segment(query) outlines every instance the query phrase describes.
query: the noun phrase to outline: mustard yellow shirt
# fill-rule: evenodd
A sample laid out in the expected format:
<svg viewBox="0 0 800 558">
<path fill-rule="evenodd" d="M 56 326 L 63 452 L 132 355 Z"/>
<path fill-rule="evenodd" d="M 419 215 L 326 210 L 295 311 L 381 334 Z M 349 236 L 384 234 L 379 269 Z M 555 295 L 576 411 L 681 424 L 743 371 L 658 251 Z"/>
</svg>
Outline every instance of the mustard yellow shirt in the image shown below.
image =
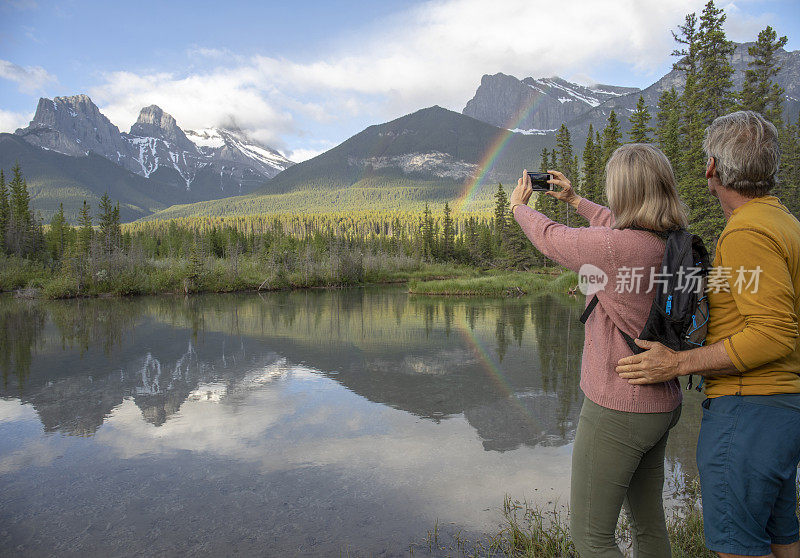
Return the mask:
<svg viewBox="0 0 800 558">
<path fill-rule="evenodd" d="M 798 340 L 798 317 L 800 313 L 800 223 L 773 195 L 753 199 L 733 211 L 718 241 L 708 293 L 710 312 L 707 345 L 723 340 L 725 349 L 739 373 L 705 378 L 705 392 L 708 397 L 728 395 L 769 395 L 785 393 L 800 393 L 800 344 Z"/>
</svg>

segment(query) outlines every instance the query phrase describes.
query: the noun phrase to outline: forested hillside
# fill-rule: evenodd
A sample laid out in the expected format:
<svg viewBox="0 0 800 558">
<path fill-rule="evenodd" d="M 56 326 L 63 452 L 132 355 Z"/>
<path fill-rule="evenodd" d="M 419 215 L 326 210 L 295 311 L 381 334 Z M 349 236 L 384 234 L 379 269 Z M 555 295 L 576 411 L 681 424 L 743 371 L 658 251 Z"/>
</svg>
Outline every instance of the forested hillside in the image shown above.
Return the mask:
<svg viewBox="0 0 800 558">
<path fill-rule="evenodd" d="M 733 68 L 728 60 L 735 46 L 726 38 L 723 25 L 727 16 L 710 1 L 700 15 L 689 14 L 676 32 L 675 70 L 683 74 L 685 85 L 682 93 L 673 88 L 661 93 L 656 113 L 652 115 L 641 97 L 635 111 L 630 114 L 630 133 L 622 134 L 619 116 L 612 110 L 603 129 L 595 130 L 590 126 L 586 137 L 574 138 L 564 124 L 558 132 L 555 150 L 542 150 L 541 168 L 558 168 L 575 180 L 582 195 L 605 204 L 603 171 L 613 150 L 624 142 L 650 142 L 658 146 L 672 162 L 681 197 L 688 206 L 692 230 L 703 237 L 711 248 L 725 223 L 718 202 L 708 193 L 705 172 L 707 158 L 702 149 L 705 128 L 717 117 L 736 110 L 752 110 L 764 114 L 778 129 L 782 153 L 778 187 L 773 191 L 795 215 L 800 215 L 800 122 L 783 122 L 783 88 L 774 81 L 780 68 L 775 54 L 787 43 L 786 37 L 778 37 L 771 27 L 766 27 L 748 50 L 753 59 L 746 72 L 741 89 L 733 89 Z M 549 197 L 540 197 L 536 207 L 562 222 L 570 216 Z M 579 161 L 574 146 L 578 142 L 583 142 L 583 151 Z"/>
<path fill-rule="evenodd" d="M 520 164 L 536 165 L 541 149 L 552 144 L 552 137 L 517 134 L 435 105 L 383 124 L 371 126 L 332 149 L 312 159 L 293 166 L 282 172 L 253 194 L 175 207 L 154 215 L 150 219 L 196 216 L 216 216 L 287 212 L 322 213 L 367 209 L 387 211 L 421 211 L 426 203 L 441 203 L 458 198 L 471 184 L 478 182 L 474 198 L 463 210 L 484 212 L 491 211 L 493 190 L 498 182 L 513 183 L 520 173 Z"/>
</svg>

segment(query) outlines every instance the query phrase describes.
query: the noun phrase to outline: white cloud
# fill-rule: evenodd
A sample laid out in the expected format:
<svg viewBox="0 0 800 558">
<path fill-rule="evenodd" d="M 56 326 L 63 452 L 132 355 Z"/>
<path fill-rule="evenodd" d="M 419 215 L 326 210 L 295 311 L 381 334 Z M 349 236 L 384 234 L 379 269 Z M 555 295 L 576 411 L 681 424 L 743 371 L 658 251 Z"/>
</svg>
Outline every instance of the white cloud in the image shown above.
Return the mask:
<svg viewBox="0 0 800 558">
<path fill-rule="evenodd" d="M 24 127 L 29 123 L 33 116 L 32 114 L 13 112 L 0 109 L 0 132 L 6 132 L 10 133 L 15 131 L 17 128 Z"/>
<path fill-rule="evenodd" d="M 327 150 L 328 149 L 308 149 L 300 148 L 289 151 L 284 155 L 295 163 L 297 163 L 313 158 Z"/>
<path fill-rule="evenodd" d="M 219 401 L 187 400 L 181 404 L 179 413 L 157 427 L 143 420 L 141 409 L 129 398 L 116 407 L 94 437 L 95 444 L 106 446 L 122 458 L 173 454 L 177 452 L 216 455 L 248 463 L 256 473 L 293 470 L 311 463 L 318 467 L 331 469 L 366 484 L 364 489 L 374 490 L 376 486 L 415 486 L 412 498 L 418 511 L 475 528 L 483 528 L 489 514 L 484 511 L 497 506 L 502 497 L 496 479 L 503 479 L 502 491 L 543 504 L 542 498 L 568 500 L 570 446 L 521 446 L 511 454 L 484 450 L 480 438 L 462 414 L 434 425 L 407 412 L 384 406 L 377 406 L 362 398 L 342 397 L 345 388 L 303 367 L 290 367 L 286 375 L 238 395 L 235 403 L 225 396 Z M 32 459 L 29 452 L 22 451 L 7 467 L 21 467 Z M 311 389 L 287 389 L 287 379 L 294 385 L 304 381 Z M 470 467 L 442 467 L 444 463 L 470 463 Z M 552 490 L 536 494 L 531 487 L 547 487 Z M 480 475 L 475 471 L 492 471 L 493 475 Z"/>
<path fill-rule="evenodd" d="M 106 75 L 106 83 L 89 91 L 112 120 L 124 129 L 132 123 L 141 107 L 154 102 L 175 116 L 182 127 L 208 127 L 233 119 L 264 142 L 279 148 L 299 143 L 308 155 L 312 147 L 301 139 L 319 124 L 343 127 L 380 122 L 436 103 L 459 112 L 474 92 L 483 74 L 501 72 L 519 76 L 584 76 L 595 75 L 599 66 L 613 64 L 626 66 L 644 76 L 668 62 L 674 45 L 670 34 L 689 12 L 701 12 L 705 0 L 611 0 L 604 2 L 533 0 L 497 0 L 489 6 L 482 0 L 440 0 L 428 2 L 373 24 L 374 33 L 340 39 L 337 47 L 307 62 L 272 56 L 236 54 L 223 50 L 194 46 L 186 52 L 191 59 L 201 59 L 208 69 L 188 75 L 168 73 L 141 75 L 120 71 Z M 753 36 L 762 19 L 745 17 L 731 3 L 728 25 L 740 36 Z M 359 129 L 348 128 L 337 141 Z"/>
<path fill-rule="evenodd" d="M 283 136 L 296 130 L 292 115 L 278 104 L 270 101 L 271 88 L 256 86 L 247 67 L 231 69 L 221 69 L 208 73 L 180 77 L 167 73 L 140 75 L 130 72 L 116 72 L 107 74 L 105 83 L 89 90 L 90 95 L 108 117 L 123 130 L 128 129 L 135 121 L 142 107 L 155 104 L 174 116 L 181 127 L 190 129 L 235 124 L 245 129 L 266 143 L 275 146 L 281 146 Z"/>
<path fill-rule="evenodd" d="M 744 13 L 735 3 L 731 2 L 726 5 L 722 5 L 727 17 L 725 27 L 727 38 L 737 42 L 751 42 L 756 40 L 759 32 L 771 24 L 775 28 L 775 15 L 771 13 L 764 13 L 757 15 L 749 15 Z"/>
<path fill-rule="evenodd" d="M 17 83 L 20 92 L 28 94 L 33 94 L 41 90 L 47 85 L 53 83 L 57 83 L 56 77 L 49 73 L 43 68 L 38 66 L 34 67 L 23 67 L 6 60 L 0 60 L 0 77 Z"/>
</svg>

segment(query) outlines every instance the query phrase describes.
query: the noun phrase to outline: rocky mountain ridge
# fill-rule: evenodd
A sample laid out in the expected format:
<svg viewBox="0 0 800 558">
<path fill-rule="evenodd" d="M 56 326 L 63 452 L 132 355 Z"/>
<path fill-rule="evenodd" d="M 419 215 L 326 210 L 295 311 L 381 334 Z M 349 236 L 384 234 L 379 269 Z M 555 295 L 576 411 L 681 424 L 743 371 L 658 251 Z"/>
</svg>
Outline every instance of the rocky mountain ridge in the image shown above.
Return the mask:
<svg viewBox="0 0 800 558">
<path fill-rule="evenodd" d="M 188 191 L 194 190 L 198 177 L 202 177 L 201 196 L 210 199 L 252 191 L 293 163 L 276 151 L 253 140 L 239 129 L 212 128 L 199 133 L 190 131 L 188 135 L 178 125 L 175 119 L 156 105 L 144 107 L 128 133 L 121 132 L 85 94 L 51 99 L 40 98 L 34 118 L 29 125 L 14 132 L 27 142 L 45 149 L 76 157 L 86 156 L 91 152 L 106 158 L 134 173 L 147 178 L 156 175 L 163 181 Z"/>
<path fill-rule="evenodd" d="M 658 100 L 662 92 L 673 87 L 681 93 L 684 86 L 683 76 L 677 70 L 672 70 L 645 89 L 599 85 L 588 87 L 568 82 L 560 78 L 521 79 L 503 74 L 484 75 L 474 96 L 467 103 L 462 112 L 482 121 L 517 132 L 545 134 L 558 129 L 563 122 L 570 130 L 574 143 L 582 145 L 590 123 L 596 132 L 604 127 L 612 109 L 617 113 L 623 130 L 629 130 L 628 117 L 635 107 L 641 94 L 653 117 L 656 113 Z M 785 118 L 793 122 L 797 120 L 800 109 L 800 51 L 788 52 L 782 49 L 777 54 L 778 63 L 781 67 L 775 81 L 785 89 Z M 749 62 L 753 60 L 747 49 L 755 43 L 737 43 L 731 57 L 733 89 L 740 91 Z"/>
<path fill-rule="evenodd" d="M 466 105 L 461 113 L 496 126 L 527 134 L 544 134 L 560 127 L 561 123 L 569 121 L 577 117 L 609 100 L 632 93 L 639 92 L 638 88 L 597 85 L 589 88 L 557 77 L 535 79 L 528 77 L 521 80 L 509 75 L 499 73 L 494 75 L 484 75 L 474 97 Z"/>
</svg>

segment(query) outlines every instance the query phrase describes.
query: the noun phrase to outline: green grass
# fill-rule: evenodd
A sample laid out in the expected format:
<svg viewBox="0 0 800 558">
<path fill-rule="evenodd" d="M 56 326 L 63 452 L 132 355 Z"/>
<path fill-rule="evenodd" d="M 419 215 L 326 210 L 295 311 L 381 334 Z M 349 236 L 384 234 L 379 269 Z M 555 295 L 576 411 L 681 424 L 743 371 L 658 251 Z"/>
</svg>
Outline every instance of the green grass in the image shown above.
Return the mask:
<svg viewBox="0 0 800 558">
<path fill-rule="evenodd" d="M 254 256 L 242 256 L 235 260 L 206 257 L 195 263 L 195 268 L 188 260 L 170 258 L 156 259 L 119 255 L 108 257 L 82 258 L 69 257 L 55 269 L 40 262 L 19 258 L 0 256 L 0 292 L 26 289 L 25 296 L 38 296 L 51 299 L 106 295 L 120 296 L 148 294 L 222 292 L 356 286 L 461 277 L 474 277 L 481 272 L 476 268 L 453 264 L 423 262 L 410 257 L 381 254 L 365 254 L 343 253 L 337 255 L 300 257 L 289 265 Z"/>
<path fill-rule="evenodd" d="M 514 500 L 507 495 L 504 499 L 501 515 L 502 519 L 497 532 L 484 535 L 475 540 L 467 540 L 461 532 L 447 535 L 441 532 L 438 521 L 419 546 L 438 555 L 489 558 L 502 557 L 525 558 L 577 558 L 577 552 L 569 532 L 569 512 L 556 507 L 545 509 L 528 503 Z M 673 558 L 715 558 L 715 554 L 705 547 L 700 503 L 699 482 L 694 478 L 683 487 L 678 506 L 673 509 L 667 523 Z M 617 530 L 617 540 L 630 551 L 630 526 L 623 512 Z"/>
<path fill-rule="evenodd" d="M 463 277 L 430 281 L 411 281 L 409 285 L 409 292 L 416 294 L 440 295 L 475 296 L 511 296 L 527 294 L 538 292 L 550 292 L 565 293 L 578 284 L 577 274 L 573 272 L 564 272 L 558 275 L 539 272 L 504 272 L 474 277 Z"/>
<path fill-rule="evenodd" d="M 10 291 L 27 287 L 40 287 L 48 281 L 52 276 L 52 272 L 41 262 L 0 254 L 0 292 L 6 291 Z"/>
</svg>

